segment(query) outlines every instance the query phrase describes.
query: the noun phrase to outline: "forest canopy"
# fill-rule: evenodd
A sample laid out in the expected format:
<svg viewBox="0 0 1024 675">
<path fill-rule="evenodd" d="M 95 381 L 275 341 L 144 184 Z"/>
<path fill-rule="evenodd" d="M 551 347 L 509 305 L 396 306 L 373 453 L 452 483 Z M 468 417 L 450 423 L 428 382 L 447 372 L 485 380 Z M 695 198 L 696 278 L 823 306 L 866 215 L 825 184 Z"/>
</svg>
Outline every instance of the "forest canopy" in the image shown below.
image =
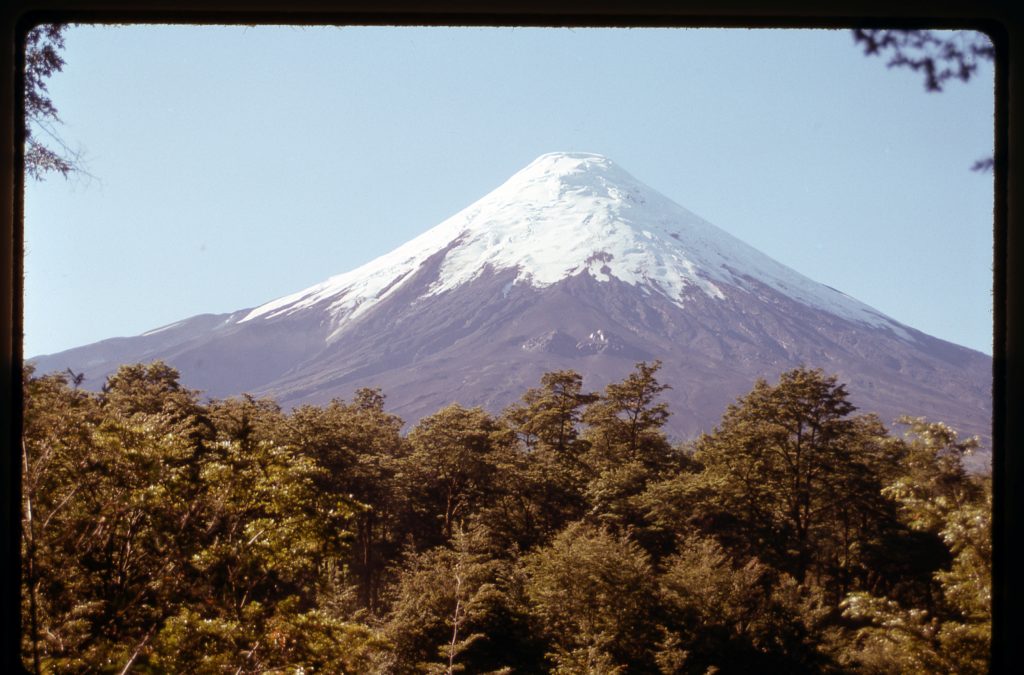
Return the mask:
<svg viewBox="0 0 1024 675">
<path fill-rule="evenodd" d="M 25 421 L 22 469 L 22 660 L 29 672 L 434 673 L 987 672 L 991 621 L 991 480 L 965 472 L 961 459 L 977 445 L 941 423 L 905 418 L 893 434 L 874 416 L 857 414 L 844 385 L 818 370 L 795 369 L 771 383 L 761 380 L 726 410 L 717 428 L 689 443 L 671 444 L 662 428 L 671 411 L 659 399 L 658 363 L 641 363 L 622 381 L 589 393 L 575 371 L 551 372 L 500 415 L 453 404 L 417 422 L 406 434 L 379 390 L 361 389 L 351 400 L 284 411 L 275 402 L 247 396 L 208 401 L 182 385 L 174 368 L 160 362 L 123 366 L 98 393 L 82 390 L 72 374 L 25 374 Z"/>
</svg>

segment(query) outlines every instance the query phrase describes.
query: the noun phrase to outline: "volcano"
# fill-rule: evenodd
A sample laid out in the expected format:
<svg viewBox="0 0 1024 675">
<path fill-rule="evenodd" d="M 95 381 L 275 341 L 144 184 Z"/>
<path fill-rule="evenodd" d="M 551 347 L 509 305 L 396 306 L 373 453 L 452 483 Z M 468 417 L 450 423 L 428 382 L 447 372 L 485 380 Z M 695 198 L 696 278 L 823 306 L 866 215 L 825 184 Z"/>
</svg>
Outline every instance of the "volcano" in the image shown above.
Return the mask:
<svg viewBox="0 0 1024 675">
<path fill-rule="evenodd" d="M 498 412 L 553 369 L 574 369 L 583 375 L 585 388 L 596 390 L 627 375 L 638 361 L 661 360 L 659 380 L 673 387 L 663 395 L 672 412 L 667 431 L 679 441 L 713 429 L 728 403 L 748 391 L 758 376 L 773 380 L 780 372 L 799 366 L 820 368 L 844 382 L 860 411 L 878 413 L 886 423 L 903 414 L 944 421 L 964 433 L 989 438 L 991 410 L 991 357 L 924 334 L 832 288 L 803 277 L 644 185 L 601 154 L 551 153 L 538 158 L 489 194 L 398 248 L 358 268 L 282 298 L 228 314 L 195 316 L 134 337 L 116 338 L 33 359 L 39 372 L 70 369 L 86 374 L 85 385 L 99 386 L 120 364 L 162 359 L 180 370 L 183 383 L 218 398 L 247 392 L 274 398 L 285 407 L 349 397 L 360 387 L 381 387 L 390 409 L 410 423 L 453 401 Z"/>
</svg>

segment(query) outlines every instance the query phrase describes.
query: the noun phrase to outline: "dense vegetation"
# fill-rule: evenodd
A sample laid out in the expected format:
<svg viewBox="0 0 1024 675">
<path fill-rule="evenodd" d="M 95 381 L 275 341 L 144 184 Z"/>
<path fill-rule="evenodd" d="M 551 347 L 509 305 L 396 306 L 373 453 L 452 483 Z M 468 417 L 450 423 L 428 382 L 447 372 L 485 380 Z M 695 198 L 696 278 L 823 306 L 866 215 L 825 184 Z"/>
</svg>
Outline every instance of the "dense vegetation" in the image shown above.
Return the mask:
<svg viewBox="0 0 1024 675">
<path fill-rule="evenodd" d="M 81 390 L 73 376 L 27 374 L 23 468 L 23 661 L 30 672 L 341 673 L 524 673 L 985 672 L 990 628 L 990 484 L 964 472 L 960 458 L 974 447 L 942 424 L 904 419 L 905 434 L 893 436 L 873 416 L 855 416 L 844 386 L 819 371 L 794 369 L 773 385 L 762 380 L 727 410 L 714 432 L 674 448 L 661 431 L 669 412 L 659 398 L 658 363 L 644 365 L 600 394 L 585 393 L 578 373 L 552 372 L 500 416 L 453 404 L 420 421 L 405 436 L 377 390 L 360 390 L 353 400 L 283 411 L 271 401 L 242 398 L 205 402 L 180 384 L 175 370 L 159 363 L 121 367 L 99 394 Z"/>
</svg>

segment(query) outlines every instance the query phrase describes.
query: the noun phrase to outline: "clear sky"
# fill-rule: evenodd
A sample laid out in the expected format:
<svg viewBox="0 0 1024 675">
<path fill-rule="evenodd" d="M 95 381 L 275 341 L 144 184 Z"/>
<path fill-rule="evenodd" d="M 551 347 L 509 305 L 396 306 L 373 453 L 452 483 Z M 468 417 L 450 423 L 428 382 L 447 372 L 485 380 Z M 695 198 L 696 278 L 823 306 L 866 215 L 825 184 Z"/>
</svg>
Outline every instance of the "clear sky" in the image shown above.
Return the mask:
<svg viewBox="0 0 1024 675">
<path fill-rule="evenodd" d="M 26 185 L 25 354 L 32 357 L 115 336 L 133 335 L 190 316 L 252 307 L 358 266 L 419 234 L 488 192 L 543 152 L 582 151 L 604 154 L 649 186 L 790 267 L 932 335 L 991 354 L 992 176 L 969 168 L 993 149 L 993 85 L 989 63 L 971 83 L 951 82 L 941 94 L 926 93 L 921 76 L 864 56 L 848 31 L 652 29 L 305 28 L 291 27 L 78 26 L 66 33 L 65 68 L 49 82 L 67 143 L 82 151 L 87 175 Z"/>
</svg>

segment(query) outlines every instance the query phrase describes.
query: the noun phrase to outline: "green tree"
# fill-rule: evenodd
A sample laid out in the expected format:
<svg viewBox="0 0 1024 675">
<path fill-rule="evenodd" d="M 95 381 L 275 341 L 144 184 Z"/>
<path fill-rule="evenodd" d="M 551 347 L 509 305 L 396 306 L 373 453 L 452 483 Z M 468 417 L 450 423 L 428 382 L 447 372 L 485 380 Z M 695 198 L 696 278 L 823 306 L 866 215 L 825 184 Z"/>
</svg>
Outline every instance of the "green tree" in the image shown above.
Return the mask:
<svg viewBox="0 0 1024 675">
<path fill-rule="evenodd" d="M 63 69 L 65 62 L 60 53 L 64 47 L 64 33 L 66 26 L 62 24 L 45 24 L 34 27 L 27 33 L 25 47 L 25 169 L 28 176 L 39 181 L 48 173 L 55 172 L 67 177 L 69 173 L 81 170 L 78 153 L 71 150 L 66 144 L 56 128 L 60 121 L 57 109 L 49 95 L 47 80 Z"/>
<path fill-rule="evenodd" d="M 528 389 L 519 402 L 508 407 L 502 415 L 502 421 L 517 438 L 518 443 L 498 443 L 495 503 L 489 512 L 481 515 L 492 534 L 500 538 L 505 549 L 516 547 L 526 549 L 547 541 L 569 522 L 581 516 L 585 508 L 583 493 L 586 479 L 581 459 L 589 444 L 580 438 L 579 427 L 583 407 L 597 399 L 595 395 L 582 393 L 582 377 L 574 371 L 556 371 L 543 374 L 540 387 Z"/>
<path fill-rule="evenodd" d="M 400 434 L 402 420 L 384 410 L 385 398 L 379 390 L 360 389 L 350 404 L 336 399 L 325 407 L 303 406 L 293 412 L 284 428 L 284 440 L 323 469 L 317 482 L 321 489 L 339 494 L 347 494 L 364 506 L 353 517 L 354 538 L 346 562 L 346 571 L 356 582 L 359 605 L 374 611 L 378 608 L 387 561 L 398 556 L 402 542 L 400 515 L 402 500 L 394 477 L 407 448 Z"/>
<path fill-rule="evenodd" d="M 90 476 L 82 474 L 93 462 L 93 428 L 99 415 L 95 396 L 70 388 L 63 373 L 36 377 L 30 365 L 25 371 L 23 380 L 25 403 L 21 471 L 22 523 L 21 531 L 23 655 L 31 672 L 40 673 L 44 662 L 52 665 L 55 659 L 69 659 L 89 639 L 89 624 L 74 617 L 74 610 L 79 604 L 73 588 L 75 580 L 74 569 L 67 569 L 67 557 L 77 554 L 74 524 L 81 519 L 81 494 L 89 490 Z"/>
<path fill-rule="evenodd" d="M 659 428 L 667 412 L 654 398 L 663 389 L 645 364 L 597 401 L 582 393 L 578 374 L 550 373 L 499 420 L 478 409 L 450 406 L 421 421 L 404 440 L 379 390 L 360 390 L 353 399 L 283 413 L 275 403 L 246 396 L 204 404 L 179 382 L 175 370 L 160 363 L 122 367 L 98 394 L 80 390 L 74 372 L 40 377 L 26 369 L 22 493 L 23 661 L 34 672 L 270 672 L 283 669 L 328 672 L 535 672 L 578 673 L 799 672 L 843 669 L 864 672 L 984 672 L 991 632 L 991 485 L 964 470 L 962 459 L 975 445 L 941 424 L 907 418 L 904 438 L 891 438 L 873 416 L 854 416 L 843 386 L 818 371 L 790 370 L 773 386 L 763 381 L 728 409 L 718 429 L 688 446 L 671 449 Z"/>
<path fill-rule="evenodd" d="M 662 429 L 669 416 L 667 404 L 656 400 L 669 387 L 655 378 L 661 362 L 638 363 L 634 371 L 621 382 L 608 384 L 599 399 L 587 406 L 582 419 L 588 425 L 581 437 L 590 444 L 582 459 L 586 469 L 587 483 L 583 492 L 588 505 L 587 518 L 620 529 L 644 527 L 643 508 L 639 498 L 649 483 L 680 467 L 680 459 L 668 441 Z"/>
<path fill-rule="evenodd" d="M 393 660 L 387 666 L 388 672 L 403 673 L 508 672 L 509 663 L 521 664 L 526 649 L 517 640 L 527 636 L 523 619 L 513 610 L 509 595 L 509 571 L 507 563 L 493 558 L 487 549 L 485 534 L 478 528 L 466 530 L 460 525 L 455 528 L 450 547 L 442 546 L 413 555 L 401 571 L 392 599 L 385 630 L 393 646 Z"/>
<path fill-rule="evenodd" d="M 579 426 L 584 406 L 594 403 L 598 396 L 582 392 L 582 376 L 574 370 L 548 372 L 541 377 L 541 387 L 529 389 L 523 396 L 520 403 L 510 406 L 505 412 L 505 416 L 511 426 L 520 436 L 528 452 L 547 451 L 559 456 L 578 456 L 584 448 L 579 439 Z"/>
<path fill-rule="evenodd" d="M 814 615 L 791 578 L 777 575 L 755 558 L 739 565 L 711 538 L 692 538 L 685 542 L 680 552 L 667 561 L 660 583 L 669 618 L 661 659 L 663 673 L 704 672 L 715 669 L 725 672 L 823 672 L 829 663 L 814 647 L 803 615 Z"/>
<path fill-rule="evenodd" d="M 679 469 L 648 483 L 644 491 L 635 498 L 636 508 L 642 512 L 648 538 L 657 540 L 682 541 L 694 536 L 710 535 L 719 526 L 715 516 L 723 515 L 714 507 L 717 502 L 717 486 L 708 482 L 703 474 L 704 467 L 693 458 L 695 450 L 693 443 L 681 446 L 678 450 Z"/>
<path fill-rule="evenodd" d="M 658 638 L 656 623 L 657 603 L 657 586 L 648 556 L 640 546 L 625 535 L 615 535 L 582 522 L 571 525 L 556 536 L 551 545 L 538 550 L 524 559 L 527 593 L 532 611 L 551 646 L 550 656 L 556 667 L 555 672 L 601 672 L 614 673 L 625 667 L 654 670 L 654 645 Z"/>
<path fill-rule="evenodd" d="M 410 453 L 400 462 L 398 479 L 408 499 L 414 524 L 412 535 L 418 546 L 424 548 L 450 541 L 455 527 L 492 502 L 496 467 L 495 448 L 502 435 L 498 422 L 480 408 L 468 409 L 453 403 L 419 422 L 409 433 Z"/>
<path fill-rule="evenodd" d="M 180 384 L 178 371 L 162 361 L 156 361 L 149 364 L 124 365 L 108 378 L 102 389 L 101 401 L 108 416 L 132 424 L 141 424 L 156 431 L 177 435 L 188 439 L 199 451 L 216 433 L 206 409 L 198 401 L 198 392 L 185 388 Z"/>
<path fill-rule="evenodd" d="M 992 588 L 992 534 L 991 529 L 992 507 L 990 484 L 981 497 L 950 512 L 941 534 L 954 556 L 952 564 L 948 570 L 939 571 L 936 575 L 949 611 L 939 631 L 938 637 L 944 653 L 957 672 L 987 672 L 990 664 Z"/>
<path fill-rule="evenodd" d="M 706 467 L 701 480 L 712 489 L 711 520 L 729 528 L 722 540 L 730 543 L 746 557 L 756 556 L 794 577 L 800 583 L 813 583 L 828 588 L 836 604 L 869 570 L 863 554 L 870 550 L 890 518 L 879 475 L 895 460 L 895 451 L 884 441 L 885 431 L 873 416 L 849 417 L 855 408 L 848 400 L 845 387 L 818 370 L 800 369 L 784 372 L 776 386 L 759 379 L 752 391 L 728 408 L 719 427 L 699 440 L 695 459 Z"/>
<path fill-rule="evenodd" d="M 944 524 L 950 512 L 967 504 L 978 500 L 983 491 L 978 481 L 969 479 L 962 460 L 976 450 L 979 441 L 974 437 L 961 441 L 956 431 L 943 423 L 928 422 L 923 418 L 902 417 L 899 422 L 906 426 L 898 472 L 889 482 L 883 491 L 899 504 L 900 512 L 907 524 L 917 530 L 937 532 Z"/>
<path fill-rule="evenodd" d="M 353 514 L 364 508 L 345 493 L 324 489 L 324 468 L 289 444 L 278 442 L 282 417 L 276 405 L 247 398 L 203 406 L 192 392 L 181 387 L 174 370 L 160 363 L 124 367 L 111 377 L 100 395 L 70 387 L 64 374 L 37 378 L 27 370 L 25 384 L 24 504 L 25 660 L 35 672 L 160 672 L 259 671 L 296 664 L 333 672 L 362 672 L 384 643 L 338 601 L 337 580 L 347 558 Z"/>
<path fill-rule="evenodd" d="M 898 504 L 901 517 L 912 531 L 941 538 L 948 551 L 948 557 L 938 559 L 929 569 L 939 590 L 938 602 L 911 604 L 865 591 L 848 594 L 843 603 L 845 617 L 861 622 L 846 650 L 846 657 L 867 672 L 939 672 L 982 673 L 988 671 L 991 639 L 991 581 L 992 567 L 991 534 L 991 488 L 989 480 L 967 475 L 961 460 L 977 446 L 977 439 L 959 440 L 957 433 L 946 425 L 917 418 L 905 418 L 901 421 L 908 426 L 903 445 L 905 451 L 899 473 L 883 491 Z"/>
<path fill-rule="evenodd" d="M 597 468 L 632 461 L 654 469 L 662 468 L 671 457 L 671 448 L 662 430 L 669 416 L 668 404 L 655 402 L 661 393 L 670 387 L 659 382 L 655 376 L 661 365 L 660 360 L 649 364 L 642 362 L 637 364 L 634 372 L 621 382 L 608 384 L 599 399 L 588 406 L 582 418 L 588 426 L 585 437 L 591 443 L 590 460 Z"/>
<path fill-rule="evenodd" d="M 114 399 L 70 389 L 62 375 L 27 380 L 24 466 L 28 488 L 25 505 L 30 615 L 33 667 L 56 671 L 92 669 L 105 664 L 131 664 L 137 660 L 179 600 L 189 595 L 188 565 L 197 542 L 193 536 L 202 501 L 196 472 L 205 457 L 207 438 L 204 411 L 189 393 L 176 388 L 176 374 L 161 370 L 156 376 L 145 369 L 122 372 L 111 378 Z M 133 385 L 141 392 L 151 384 L 167 394 L 168 405 L 133 407 L 118 396 Z"/>
<path fill-rule="evenodd" d="M 279 443 L 268 433 L 253 431 L 277 417 L 276 408 L 245 399 L 226 405 L 215 405 L 215 416 L 228 432 L 201 466 L 199 484 L 203 487 L 197 549 L 188 561 L 192 591 L 174 606 L 175 611 L 154 637 L 148 664 L 160 671 L 206 671 L 226 668 L 257 672 L 292 664 L 314 667 L 361 661 L 360 655 L 375 638 L 367 628 L 332 609 L 331 596 L 337 592 L 335 581 L 347 558 L 353 516 L 364 507 L 346 493 L 325 489 L 324 469 L 293 445 Z"/>
<path fill-rule="evenodd" d="M 286 418 L 277 403 L 269 399 L 257 399 L 245 393 L 242 397 L 211 401 L 208 407 L 210 420 L 215 429 L 217 440 L 223 443 L 237 442 L 244 453 L 254 452 L 260 444 L 274 441 L 280 438 Z"/>
</svg>

